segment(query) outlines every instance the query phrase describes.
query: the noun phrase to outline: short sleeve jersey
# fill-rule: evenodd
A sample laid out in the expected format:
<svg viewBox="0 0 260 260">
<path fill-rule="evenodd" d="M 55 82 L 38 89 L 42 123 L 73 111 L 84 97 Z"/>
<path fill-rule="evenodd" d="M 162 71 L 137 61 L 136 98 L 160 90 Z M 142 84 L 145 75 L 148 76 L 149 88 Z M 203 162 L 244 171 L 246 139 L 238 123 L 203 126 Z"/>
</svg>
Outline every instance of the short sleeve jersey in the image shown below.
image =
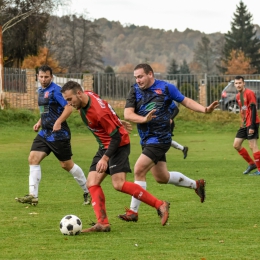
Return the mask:
<svg viewBox="0 0 260 260">
<path fill-rule="evenodd" d="M 111 106 L 107 102 L 103 100 L 96 94 L 90 91 L 83 92 L 88 95 L 89 101 L 86 107 L 80 109 L 80 114 L 83 121 L 91 132 L 92 132 L 96 139 L 101 149 L 107 149 L 111 141 L 111 136 L 119 131 L 121 138 L 120 147 L 126 145 L 130 143 L 130 139 L 128 133 L 123 126 L 120 120 Z"/>
<path fill-rule="evenodd" d="M 141 145 L 149 145 L 166 144 L 171 142 L 170 118 L 173 110 L 169 107 L 172 105 L 172 101 L 182 102 L 185 98 L 182 93 L 178 90 L 176 86 L 165 81 L 155 79 L 155 81 L 153 85 L 147 89 L 141 90 L 137 84 L 133 85 L 128 95 L 126 103 L 125 108 L 131 107 L 135 109 L 135 113 L 141 116 L 147 115 L 151 110 L 156 109 L 155 113 L 156 117 L 147 123 L 141 124 L 137 124 L 138 131 L 141 139 Z"/>
<path fill-rule="evenodd" d="M 71 138 L 70 130 L 66 121 L 61 124 L 61 130 L 56 132 L 52 132 L 53 130 L 53 126 L 58 118 L 59 118 L 64 110 L 64 108 L 67 104 L 67 101 L 63 97 L 61 93 L 61 88 L 53 82 L 46 88 L 39 87 L 38 92 L 38 103 L 40 111 L 42 128 L 39 133 L 39 135 L 48 141 L 66 140 Z"/>
<path fill-rule="evenodd" d="M 240 108 L 240 113 L 242 121 L 241 127 L 248 127 L 252 124 L 251 119 L 252 121 L 252 111 L 250 106 L 251 104 L 255 104 L 256 106 L 256 96 L 254 92 L 252 90 L 245 88 L 245 90 L 243 93 L 239 93 L 236 95 L 236 99 L 238 104 Z M 257 112 L 256 114 L 256 118 L 255 122 L 258 123 L 260 122 Z"/>
</svg>

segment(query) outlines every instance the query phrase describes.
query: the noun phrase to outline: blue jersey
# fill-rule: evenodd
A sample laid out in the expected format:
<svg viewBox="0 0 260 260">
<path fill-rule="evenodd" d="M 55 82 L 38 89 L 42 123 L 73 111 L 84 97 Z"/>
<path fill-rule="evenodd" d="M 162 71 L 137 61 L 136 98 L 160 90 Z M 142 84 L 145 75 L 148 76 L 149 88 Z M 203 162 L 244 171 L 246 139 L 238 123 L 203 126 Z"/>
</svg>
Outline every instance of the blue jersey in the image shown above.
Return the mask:
<svg viewBox="0 0 260 260">
<path fill-rule="evenodd" d="M 42 129 L 40 130 L 39 135 L 48 141 L 53 141 L 70 139 L 70 130 L 65 120 L 61 125 L 61 130 L 56 132 L 52 132 L 53 130 L 53 126 L 58 118 L 59 118 L 64 110 L 64 108 L 67 104 L 67 101 L 63 97 L 61 93 L 61 88 L 53 82 L 46 88 L 39 87 L 38 92 L 38 103 L 40 111 L 41 117 L 41 125 Z"/>
<path fill-rule="evenodd" d="M 153 85 L 147 89 L 143 90 L 139 88 L 138 84 L 133 85 L 128 95 L 125 107 L 127 108 L 132 107 L 135 109 L 135 113 L 141 116 L 146 116 L 151 110 L 156 109 L 155 116 L 156 114 L 156 118 L 153 118 L 150 122 L 141 124 L 137 124 L 139 135 L 141 139 L 141 145 L 167 144 L 171 142 L 171 134 L 170 123 L 171 113 L 172 109 L 170 107 L 173 100 L 179 102 L 179 103 L 183 101 L 185 97 L 174 85 L 169 83 L 165 81 L 155 79 L 155 81 Z"/>
</svg>

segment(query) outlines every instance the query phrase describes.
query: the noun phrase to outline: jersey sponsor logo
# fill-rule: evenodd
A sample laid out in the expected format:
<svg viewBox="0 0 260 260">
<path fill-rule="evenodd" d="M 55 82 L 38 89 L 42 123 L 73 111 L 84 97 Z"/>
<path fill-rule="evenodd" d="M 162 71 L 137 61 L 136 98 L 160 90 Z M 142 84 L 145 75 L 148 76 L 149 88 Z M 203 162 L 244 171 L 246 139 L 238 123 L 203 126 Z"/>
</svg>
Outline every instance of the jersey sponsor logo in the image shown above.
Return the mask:
<svg viewBox="0 0 260 260">
<path fill-rule="evenodd" d="M 155 89 L 154 91 L 159 95 L 163 94 L 162 93 L 162 90 L 160 89 Z"/>
<path fill-rule="evenodd" d="M 141 192 L 138 194 L 138 198 L 136 198 L 140 200 L 141 196 L 142 198 L 143 192 Z"/>
<path fill-rule="evenodd" d="M 150 111 L 154 109 L 155 109 L 156 105 L 156 104 L 157 103 L 153 102 L 148 104 L 147 105 L 145 109 L 146 111 Z"/>
<path fill-rule="evenodd" d="M 44 93 L 44 98 L 48 98 L 49 96 L 49 92 L 48 91 Z"/>
<path fill-rule="evenodd" d="M 246 107 L 245 105 L 241 107 L 241 110 L 247 110 L 247 105 Z"/>
</svg>

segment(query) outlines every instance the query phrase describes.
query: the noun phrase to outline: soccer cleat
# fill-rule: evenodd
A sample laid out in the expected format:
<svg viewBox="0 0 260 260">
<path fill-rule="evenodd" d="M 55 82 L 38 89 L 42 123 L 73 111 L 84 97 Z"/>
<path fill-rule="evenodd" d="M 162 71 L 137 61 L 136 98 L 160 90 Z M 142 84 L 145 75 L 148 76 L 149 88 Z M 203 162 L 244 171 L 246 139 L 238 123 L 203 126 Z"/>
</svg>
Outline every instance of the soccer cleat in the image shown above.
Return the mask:
<svg viewBox="0 0 260 260">
<path fill-rule="evenodd" d="M 96 223 L 93 227 L 86 229 L 82 230 L 81 233 L 96 232 L 110 232 L 111 228 L 110 229 L 110 224 L 106 224 Z"/>
<path fill-rule="evenodd" d="M 170 203 L 166 201 L 163 201 L 163 202 L 159 208 L 158 207 L 157 212 L 161 219 L 161 223 L 163 227 L 167 222 L 169 217 L 169 211 Z"/>
<path fill-rule="evenodd" d="M 38 198 L 36 198 L 31 195 L 25 195 L 24 197 L 16 198 L 14 199 L 17 201 L 21 203 L 25 203 L 30 204 L 34 206 L 36 206 L 38 203 Z"/>
<path fill-rule="evenodd" d="M 124 209 L 126 209 L 126 213 L 121 215 L 118 215 L 118 217 L 122 220 L 129 222 L 131 221 L 133 222 L 137 222 L 138 220 L 138 213 L 131 210 L 127 208 Z"/>
<path fill-rule="evenodd" d="M 92 199 L 90 193 L 85 192 L 83 195 L 84 200 L 83 205 L 87 205 L 91 204 Z"/>
<path fill-rule="evenodd" d="M 183 150 L 182 150 L 184 157 L 185 160 L 188 154 L 188 147 L 184 146 Z"/>
<path fill-rule="evenodd" d="M 205 189 L 206 183 L 206 181 L 202 179 L 201 180 L 197 180 L 196 182 L 196 186 L 197 188 L 195 190 L 196 193 L 200 198 L 201 203 L 203 203 L 205 199 L 206 195 Z"/>
<path fill-rule="evenodd" d="M 247 174 L 253 170 L 257 168 L 256 164 L 250 164 L 247 168 L 243 173 L 243 174 Z"/>
<path fill-rule="evenodd" d="M 251 176 L 260 176 L 260 171 L 258 169 L 256 172 L 249 174 Z"/>
</svg>

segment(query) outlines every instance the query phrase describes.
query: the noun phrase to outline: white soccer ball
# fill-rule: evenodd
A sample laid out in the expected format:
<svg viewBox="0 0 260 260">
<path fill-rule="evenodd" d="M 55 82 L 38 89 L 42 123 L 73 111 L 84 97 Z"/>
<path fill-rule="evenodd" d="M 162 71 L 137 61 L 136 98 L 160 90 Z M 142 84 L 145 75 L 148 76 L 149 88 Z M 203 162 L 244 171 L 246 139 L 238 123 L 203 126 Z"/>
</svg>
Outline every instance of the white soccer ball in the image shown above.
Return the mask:
<svg viewBox="0 0 260 260">
<path fill-rule="evenodd" d="M 82 221 L 77 216 L 73 215 L 67 215 L 63 217 L 60 222 L 60 230 L 63 235 L 78 235 L 81 233 L 82 227 Z"/>
</svg>

